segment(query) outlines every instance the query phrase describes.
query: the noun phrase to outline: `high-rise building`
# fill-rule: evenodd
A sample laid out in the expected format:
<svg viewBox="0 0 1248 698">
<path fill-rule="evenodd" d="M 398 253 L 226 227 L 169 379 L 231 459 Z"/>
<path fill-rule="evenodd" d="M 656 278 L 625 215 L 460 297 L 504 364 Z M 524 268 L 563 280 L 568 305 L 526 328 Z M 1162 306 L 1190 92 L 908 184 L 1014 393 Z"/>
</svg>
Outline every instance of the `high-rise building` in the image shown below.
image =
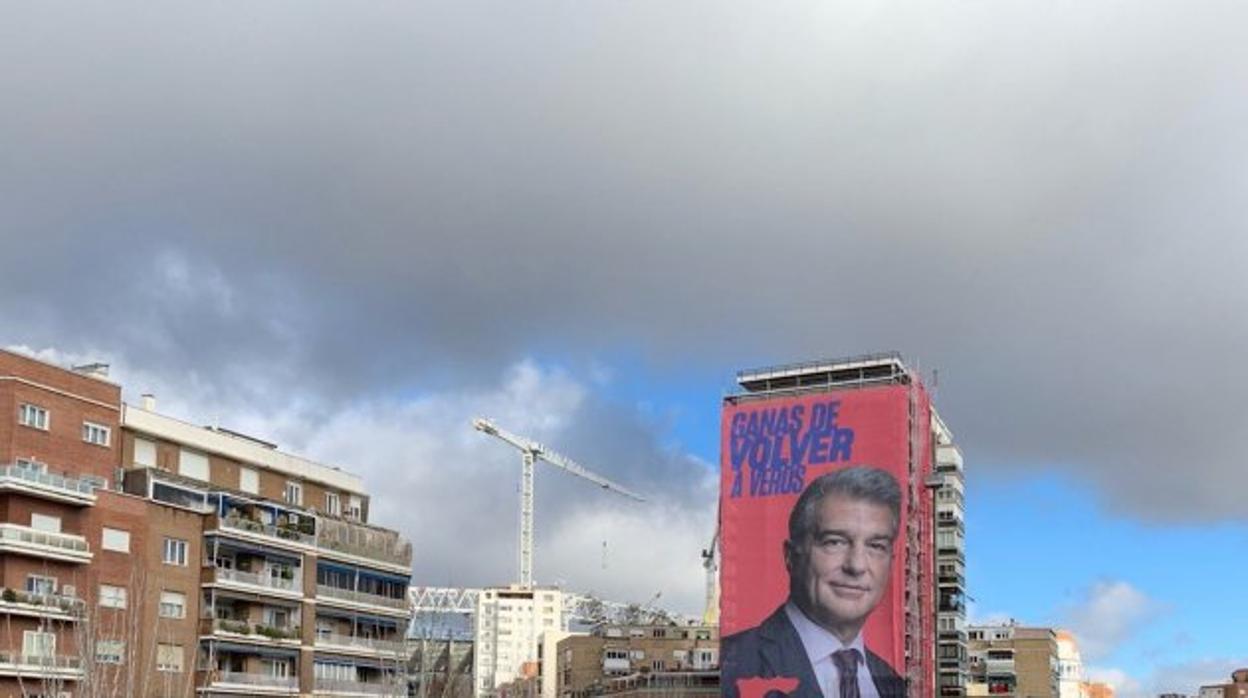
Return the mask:
<svg viewBox="0 0 1248 698">
<path fill-rule="evenodd" d="M 282 451 L 271 443 L 220 428 L 193 425 L 158 413 L 150 396 L 139 407 L 121 402 L 121 389 L 100 365 L 68 369 L 0 350 L 0 401 L 10 416 L 0 420 L 0 602 L 0 695 L 129 695 L 133 696 L 304 695 L 400 695 L 411 559 L 411 545 L 394 531 L 368 525 L 369 497 L 358 476 Z"/>
<path fill-rule="evenodd" d="M 521 678 L 537 677 L 539 649 L 545 633 L 563 633 L 563 593 L 557 588 L 524 588 L 518 584 L 506 587 L 485 588 L 479 592 L 474 617 L 474 635 L 475 639 L 473 676 L 475 696 L 489 696 L 499 687 Z"/>
<path fill-rule="evenodd" d="M 745 411 L 757 405 L 760 435 L 775 434 L 775 452 L 746 468 L 739 463 L 725 464 L 721 508 L 755 493 L 740 488 L 743 474 L 769 473 L 773 463 L 790 462 L 812 471 L 836 460 L 832 449 L 809 448 L 804 463 L 792 449 L 816 422 L 833 423 L 839 405 L 847 414 L 855 404 L 860 421 L 846 423 L 840 433 L 854 430 L 844 442 L 846 465 L 867 464 L 891 470 L 905 493 L 904 529 L 897 538 L 904 566 L 894 566 L 887 621 L 877 628 L 887 628 L 887 635 L 875 639 L 892 652 L 885 658 L 906 681 L 908 696 L 964 696 L 968 673 L 965 621 L 965 510 L 963 457 L 950 429 L 937 413 L 917 372 L 908 367 L 899 354 L 891 352 L 840 359 L 813 361 L 741 371 L 736 378 L 740 391 L 725 398 L 725 410 Z M 726 599 L 721 602 L 721 614 L 746 615 L 740 608 L 761 595 L 755 581 L 760 571 L 747 565 L 735 590 L 724 583 Z M 770 446 L 765 438 L 740 440 L 755 450 L 738 452 L 746 461 Z M 724 516 L 724 547 L 740 530 L 759 523 L 739 524 Z M 732 424 L 725 420 L 725 444 L 733 444 L 737 436 L 752 436 L 749 420 L 737 435 Z M 804 414 L 781 428 L 765 421 L 788 410 Z M 863 445 L 891 455 L 884 461 L 862 460 L 857 451 Z M 743 559 L 756 563 L 748 551 L 760 548 L 758 540 L 736 545 Z M 724 554 L 724 575 L 734 574 L 735 555 Z M 774 530 L 784 527 L 781 515 L 767 521 Z M 779 550 L 778 541 L 762 541 L 762 548 Z M 739 631 L 734 624 L 726 633 Z M 771 585 L 787 587 L 787 581 Z"/>
<path fill-rule="evenodd" d="M 935 451 L 933 473 L 936 524 L 935 531 L 935 551 L 937 602 L 936 684 L 940 696 L 963 696 L 969 680 L 966 625 L 965 534 L 965 505 L 963 460 L 961 450 L 954 442 L 952 433 L 933 408 L 932 413 L 932 440 Z"/>
<path fill-rule="evenodd" d="M 1040 698 L 1059 698 L 1059 668 L 1057 633 L 1051 628 L 1025 627 L 1010 623 L 998 625 L 968 626 L 968 646 L 970 681 L 967 695 Z"/>
</svg>

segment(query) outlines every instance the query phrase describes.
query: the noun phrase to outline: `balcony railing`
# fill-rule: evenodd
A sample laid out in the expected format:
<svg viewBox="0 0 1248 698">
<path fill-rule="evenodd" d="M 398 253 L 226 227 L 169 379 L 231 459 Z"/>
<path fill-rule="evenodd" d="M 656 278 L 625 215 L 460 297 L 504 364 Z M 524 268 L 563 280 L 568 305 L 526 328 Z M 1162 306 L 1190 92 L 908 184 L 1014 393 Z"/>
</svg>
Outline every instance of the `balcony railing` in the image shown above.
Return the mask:
<svg viewBox="0 0 1248 698">
<path fill-rule="evenodd" d="M 296 543 L 312 547 L 316 547 L 316 537 L 289 527 L 280 527 L 262 523 L 246 518 L 214 517 L 220 528 L 250 533 L 282 541 Z"/>
<path fill-rule="evenodd" d="M 80 670 L 82 663 L 79 657 L 70 655 L 60 656 L 36 655 L 27 655 L 9 652 L 0 652 L 0 666 L 14 666 L 19 667 L 23 670 L 42 671 L 68 671 Z"/>
<path fill-rule="evenodd" d="M 82 536 L 36 530 L 30 527 L 9 523 L 0 523 L 0 547 L 15 547 L 20 549 L 31 545 L 30 551 L 38 553 L 39 548 L 51 548 L 58 552 L 87 560 L 91 556 L 88 544 Z"/>
<path fill-rule="evenodd" d="M 300 626 L 295 625 L 285 626 L 271 626 L 260 624 L 253 625 L 244 620 L 238 620 L 215 618 L 201 619 L 201 633 L 229 633 L 241 635 L 253 635 L 259 638 L 278 640 L 297 640 L 301 637 Z"/>
<path fill-rule="evenodd" d="M 13 589 L 3 589 L 0 593 L 0 606 L 10 604 L 22 604 L 28 606 L 41 607 L 51 612 L 57 612 L 76 616 L 82 615 L 86 607 L 85 601 L 79 598 L 55 594 L 37 593 Z"/>
<path fill-rule="evenodd" d="M 219 582 L 233 582 L 283 591 L 302 591 L 302 575 L 295 575 L 290 579 L 275 577 L 270 574 L 261 574 L 220 567 L 212 567 L 215 580 Z"/>
<path fill-rule="evenodd" d="M 317 584 L 317 596 L 358 603 L 380 606 L 402 610 L 407 610 L 408 604 L 406 598 L 395 598 L 324 585 Z"/>
<path fill-rule="evenodd" d="M 394 531 L 379 529 L 359 523 L 331 518 L 320 518 L 317 527 L 318 546 L 321 550 L 370 559 L 410 568 L 412 557 L 411 543 Z"/>
<path fill-rule="evenodd" d="M 96 485 L 77 479 L 49 473 L 17 465 L 5 465 L 0 467 L 0 480 L 10 480 L 29 484 L 44 489 L 58 490 L 76 499 L 94 499 Z"/>
<path fill-rule="evenodd" d="M 341 647 L 350 647 L 388 653 L 402 653 L 405 648 L 405 643 L 401 641 L 344 635 L 332 633 L 317 633 L 315 641 L 317 645 L 331 645 Z"/>
<path fill-rule="evenodd" d="M 273 676 L 265 674 L 225 671 L 210 674 L 210 684 L 230 684 L 263 687 L 298 689 L 298 678 L 293 676 Z"/>
<path fill-rule="evenodd" d="M 366 682 L 343 680 L 323 679 L 319 678 L 315 680 L 314 690 L 318 693 L 331 693 L 358 694 L 382 696 L 407 696 L 406 687 L 399 682 Z"/>
</svg>

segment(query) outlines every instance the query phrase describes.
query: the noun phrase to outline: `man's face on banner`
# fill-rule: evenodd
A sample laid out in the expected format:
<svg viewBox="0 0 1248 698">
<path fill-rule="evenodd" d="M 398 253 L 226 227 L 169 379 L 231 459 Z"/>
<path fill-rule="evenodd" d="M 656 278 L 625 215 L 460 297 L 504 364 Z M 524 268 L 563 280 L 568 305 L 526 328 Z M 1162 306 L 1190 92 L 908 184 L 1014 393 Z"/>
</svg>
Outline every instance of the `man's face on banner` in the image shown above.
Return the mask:
<svg viewBox="0 0 1248 698">
<path fill-rule="evenodd" d="M 896 533 L 890 509 L 886 506 L 832 492 L 819 504 L 815 524 L 805 540 L 785 543 L 785 558 L 790 577 L 790 588 L 793 601 L 811 620 L 833 633 L 844 642 L 850 642 L 860 631 L 867 617 L 879 602 L 889 581 Z"/>
</svg>

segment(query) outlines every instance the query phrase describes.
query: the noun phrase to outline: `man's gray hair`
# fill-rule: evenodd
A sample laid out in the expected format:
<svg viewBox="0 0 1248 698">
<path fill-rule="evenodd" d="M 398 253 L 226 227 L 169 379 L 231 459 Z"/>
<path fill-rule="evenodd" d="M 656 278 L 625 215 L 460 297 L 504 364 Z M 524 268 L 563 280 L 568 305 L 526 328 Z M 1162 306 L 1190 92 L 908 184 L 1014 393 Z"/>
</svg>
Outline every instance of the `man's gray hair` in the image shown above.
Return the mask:
<svg viewBox="0 0 1248 698">
<path fill-rule="evenodd" d="M 862 500 L 888 508 L 892 516 L 894 539 L 899 529 L 901 502 L 901 490 L 897 479 L 886 471 L 872 466 L 860 465 L 841 469 L 821 475 L 809 484 L 799 497 L 790 514 L 788 526 L 789 530 L 789 540 L 796 546 L 814 532 L 819 506 L 828 495 L 839 494 L 854 500 Z"/>
</svg>

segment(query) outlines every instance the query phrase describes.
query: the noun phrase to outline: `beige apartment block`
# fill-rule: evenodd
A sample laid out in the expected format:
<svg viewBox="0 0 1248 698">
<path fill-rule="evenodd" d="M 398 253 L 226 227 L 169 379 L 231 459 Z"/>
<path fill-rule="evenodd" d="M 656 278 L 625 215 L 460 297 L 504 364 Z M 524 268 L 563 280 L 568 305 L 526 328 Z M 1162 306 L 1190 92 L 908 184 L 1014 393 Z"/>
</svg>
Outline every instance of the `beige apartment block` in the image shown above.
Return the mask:
<svg viewBox="0 0 1248 698">
<path fill-rule="evenodd" d="M 1052 628 L 1025 627 L 1011 624 L 968 627 L 968 647 L 970 678 L 967 694 L 1025 698 L 1059 698 L 1059 662 L 1057 634 Z"/>
<path fill-rule="evenodd" d="M 0 350 L 0 406 L 9 411 L 0 426 L 0 696 L 202 696 L 249 695 L 352 696 L 402 695 L 411 547 L 398 533 L 368 524 L 369 498 L 355 475 L 281 451 L 275 444 L 220 428 L 199 426 L 159 414 L 148 396 L 139 407 L 122 403 L 120 386 L 107 380 L 103 366 L 70 369 Z"/>
<path fill-rule="evenodd" d="M 558 695 L 562 698 L 574 698 L 612 693 L 643 693 L 656 690 L 668 696 L 707 695 L 708 677 L 714 678 L 712 693 L 718 692 L 719 643 L 718 628 L 714 626 L 634 625 L 600 624 L 588 635 L 567 637 L 557 644 Z"/>
</svg>

